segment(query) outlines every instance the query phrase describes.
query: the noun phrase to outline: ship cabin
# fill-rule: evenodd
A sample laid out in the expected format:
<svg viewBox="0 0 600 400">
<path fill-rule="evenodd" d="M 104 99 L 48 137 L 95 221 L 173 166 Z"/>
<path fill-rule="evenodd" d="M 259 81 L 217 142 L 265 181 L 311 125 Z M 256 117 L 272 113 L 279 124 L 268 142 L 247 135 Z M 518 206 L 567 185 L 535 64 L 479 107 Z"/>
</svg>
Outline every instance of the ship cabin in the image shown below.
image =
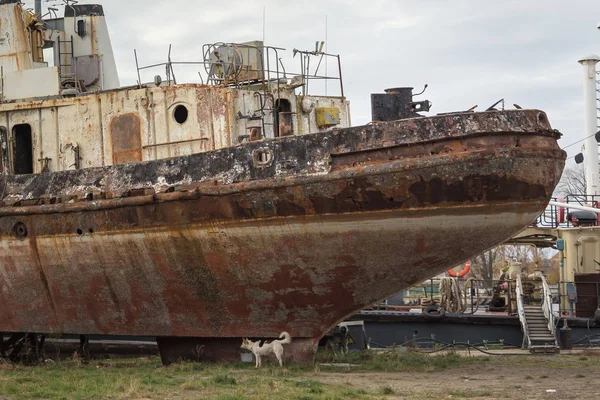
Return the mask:
<svg viewBox="0 0 600 400">
<path fill-rule="evenodd" d="M 324 53 L 322 42 L 312 51 L 294 50 L 295 60 L 300 63 L 301 73 L 287 73 L 282 61 L 283 49 L 265 45 L 261 42 L 205 44 L 199 61 L 172 61 L 170 54 L 163 63 L 143 67 L 137 62 L 143 55 L 132 52 L 132 65 L 135 60 L 138 80 L 134 86 L 121 87 L 103 7 L 98 5 L 65 4 L 63 17 L 59 17 L 54 9 L 44 17 L 23 8 L 18 0 L 0 0 L 0 156 L 0 166 L 2 174 L 32 174 L 139 162 L 187 155 L 237 145 L 245 142 L 311 133 L 350 126 L 349 102 L 344 98 L 339 56 Z M 199 82 L 183 84 L 176 82 L 177 67 L 197 65 Z M 314 95 L 309 92 L 309 83 L 328 81 L 336 96 Z M 323 60 L 330 58 L 337 75 L 330 77 L 319 73 Z"/>
</svg>

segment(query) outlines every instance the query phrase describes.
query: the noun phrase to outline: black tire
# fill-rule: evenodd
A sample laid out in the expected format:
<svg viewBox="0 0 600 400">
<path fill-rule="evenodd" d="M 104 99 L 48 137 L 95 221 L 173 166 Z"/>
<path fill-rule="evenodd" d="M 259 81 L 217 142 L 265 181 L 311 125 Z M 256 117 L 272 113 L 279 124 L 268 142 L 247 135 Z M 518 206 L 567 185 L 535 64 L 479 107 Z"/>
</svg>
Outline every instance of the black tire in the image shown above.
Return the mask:
<svg viewBox="0 0 600 400">
<path fill-rule="evenodd" d="M 427 307 L 423 309 L 423 313 L 426 317 L 434 319 L 438 319 L 444 317 L 445 315 L 445 311 L 443 307 L 433 305 Z"/>
</svg>

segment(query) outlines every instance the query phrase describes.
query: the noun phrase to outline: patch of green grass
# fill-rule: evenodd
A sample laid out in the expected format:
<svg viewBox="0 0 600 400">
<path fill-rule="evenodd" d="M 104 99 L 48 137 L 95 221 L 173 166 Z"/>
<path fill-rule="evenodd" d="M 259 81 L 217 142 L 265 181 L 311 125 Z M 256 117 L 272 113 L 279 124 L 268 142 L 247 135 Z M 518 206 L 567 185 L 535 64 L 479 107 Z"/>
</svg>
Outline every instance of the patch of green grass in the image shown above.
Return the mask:
<svg viewBox="0 0 600 400">
<path fill-rule="evenodd" d="M 217 384 L 218 385 L 228 385 L 232 386 L 237 384 L 237 380 L 233 377 L 227 374 L 220 374 L 222 375 L 218 375 L 213 378 L 213 382 Z"/>
<path fill-rule="evenodd" d="M 312 380 L 304 380 L 300 381 L 296 381 L 292 384 L 296 387 L 305 389 L 307 393 L 314 394 L 322 394 L 324 393 L 323 384 L 320 382 Z"/>
<path fill-rule="evenodd" d="M 575 374 L 575 378 L 585 378 L 585 375 L 581 374 L 577 374 L 576 376 Z"/>
<path fill-rule="evenodd" d="M 250 399 L 252 398 L 242 394 L 223 394 L 218 397 L 218 400 L 252 400 Z"/>
<path fill-rule="evenodd" d="M 380 389 L 380 393 L 383 395 L 392 395 L 396 392 L 389 386 L 385 386 Z"/>
<path fill-rule="evenodd" d="M 492 393 L 488 391 L 452 391 L 448 393 L 448 395 L 457 398 L 472 398 L 485 397 L 489 397 L 493 394 Z"/>
</svg>

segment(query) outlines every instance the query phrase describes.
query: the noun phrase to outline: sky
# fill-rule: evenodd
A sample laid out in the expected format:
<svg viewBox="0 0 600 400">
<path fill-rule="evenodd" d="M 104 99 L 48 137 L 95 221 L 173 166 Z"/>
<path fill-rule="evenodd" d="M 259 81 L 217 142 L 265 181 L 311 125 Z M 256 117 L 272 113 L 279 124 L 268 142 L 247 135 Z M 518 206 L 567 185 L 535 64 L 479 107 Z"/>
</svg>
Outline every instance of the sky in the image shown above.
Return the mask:
<svg viewBox="0 0 600 400">
<path fill-rule="evenodd" d="M 104 6 L 122 85 L 133 84 L 137 81 L 133 49 L 137 49 L 141 65 L 164 62 L 171 43 L 173 61 L 201 61 L 203 43 L 242 42 L 263 39 L 263 11 L 266 44 L 288 49 L 284 60 L 287 71 L 299 71 L 299 57 L 292 58 L 292 48 L 314 50 L 315 42 L 327 39 L 327 52 L 341 55 L 345 95 L 351 102 L 353 125 L 370 123 L 370 95 L 391 87 L 412 86 L 418 94 L 426 83 L 430 87 L 420 99 L 430 100 L 434 106 L 429 114 L 465 110 L 477 105 L 480 112 L 504 97 L 507 109 L 514 105 L 546 111 L 553 126 L 565 135 L 560 144 L 565 147 L 583 138 L 583 71 L 577 61 L 584 56 L 600 53 L 600 1 L 596 0 L 333 0 L 274 1 L 230 0 L 225 1 L 185 0 L 99 0 L 78 3 L 99 3 Z M 175 69 L 179 81 L 200 82 L 196 71 Z M 580 151 L 580 144 L 567 148 L 570 157 Z M 337 66 L 330 62 L 327 71 L 333 73 Z M 45 6 L 61 2 L 57 0 L 45 1 Z M 33 8 L 33 0 L 24 3 Z M 329 94 L 334 94 L 330 83 Z"/>
</svg>

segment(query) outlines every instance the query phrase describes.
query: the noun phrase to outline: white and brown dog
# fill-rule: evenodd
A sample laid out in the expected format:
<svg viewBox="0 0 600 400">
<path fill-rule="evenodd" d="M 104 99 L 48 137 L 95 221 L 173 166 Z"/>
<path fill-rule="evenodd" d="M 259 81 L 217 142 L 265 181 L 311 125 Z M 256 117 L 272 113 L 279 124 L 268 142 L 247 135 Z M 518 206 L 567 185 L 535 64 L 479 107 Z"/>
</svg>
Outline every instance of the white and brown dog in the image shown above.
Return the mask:
<svg viewBox="0 0 600 400">
<path fill-rule="evenodd" d="M 251 351 L 254 354 L 256 362 L 255 367 L 258 368 L 262 366 L 262 356 L 266 356 L 272 353 L 275 355 L 281 367 L 283 367 L 283 356 L 284 350 L 283 345 L 291 343 L 292 339 L 288 332 L 282 332 L 278 340 L 262 343 L 259 341 L 254 342 L 246 338 L 242 340 L 241 348 Z"/>
</svg>

